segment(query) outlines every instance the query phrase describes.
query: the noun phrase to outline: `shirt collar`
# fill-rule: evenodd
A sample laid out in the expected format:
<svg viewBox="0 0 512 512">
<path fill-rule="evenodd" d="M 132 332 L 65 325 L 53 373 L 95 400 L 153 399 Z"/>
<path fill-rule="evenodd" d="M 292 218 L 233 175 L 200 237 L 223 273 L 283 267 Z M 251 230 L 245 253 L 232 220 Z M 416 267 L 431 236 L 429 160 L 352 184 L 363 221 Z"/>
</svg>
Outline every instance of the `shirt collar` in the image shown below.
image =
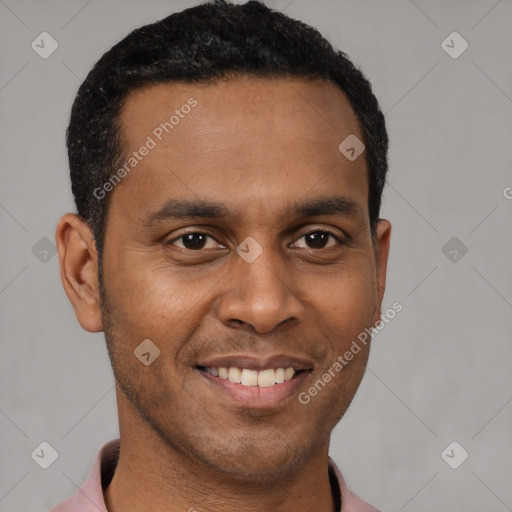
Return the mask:
<svg viewBox="0 0 512 512">
<path fill-rule="evenodd" d="M 98 452 L 86 481 L 75 493 L 72 497 L 51 509 L 49 512 L 108 512 L 104 500 L 103 489 L 111 482 L 119 456 L 120 444 L 120 439 L 115 439 L 105 444 Z M 380 512 L 362 500 L 349 490 L 341 473 L 334 461 L 329 456 L 328 463 L 328 468 L 331 487 L 338 512 Z"/>
</svg>

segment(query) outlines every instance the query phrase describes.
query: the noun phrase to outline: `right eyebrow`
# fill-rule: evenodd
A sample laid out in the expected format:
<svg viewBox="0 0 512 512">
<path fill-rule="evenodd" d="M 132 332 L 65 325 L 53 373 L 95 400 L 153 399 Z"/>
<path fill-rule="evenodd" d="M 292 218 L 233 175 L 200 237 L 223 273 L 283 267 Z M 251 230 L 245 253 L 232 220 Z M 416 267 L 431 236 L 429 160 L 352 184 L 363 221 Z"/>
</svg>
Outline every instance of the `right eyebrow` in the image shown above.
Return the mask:
<svg viewBox="0 0 512 512">
<path fill-rule="evenodd" d="M 170 199 L 158 210 L 143 216 L 141 220 L 142 224 L 149 228 L 169 220 L 180 220 L 178 219 L 192 220 L 202 218 L 216 219 L 221 218 L 225 218 L 229 216 L 229 212 L 225 206 L 221 203 L 211 201 L 197 200 L 188 200 Z"/>
</svg>

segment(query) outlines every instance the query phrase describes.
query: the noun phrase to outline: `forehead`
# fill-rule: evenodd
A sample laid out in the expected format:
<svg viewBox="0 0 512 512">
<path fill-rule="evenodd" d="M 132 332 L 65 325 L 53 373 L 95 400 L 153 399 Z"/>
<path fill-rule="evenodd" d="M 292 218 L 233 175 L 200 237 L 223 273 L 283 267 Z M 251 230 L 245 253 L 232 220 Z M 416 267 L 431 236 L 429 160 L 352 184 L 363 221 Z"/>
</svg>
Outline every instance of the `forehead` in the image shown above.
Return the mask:
<svg viewBox="0 0 512 512">
<path fill-rule="evenodd" d="M 239 211 L 245 208 L 295 201 L 305 195 L 332 195 L 337 191 L 358 203 L 367 212 L 367 186 L 365 156 L 351 162 L 337 148 L 348 135 L 362 136 L 357 118 L 343 92 L 333 83 L 319 79 L 313 80 L 290 78 L 258 78 L 243 76 L 203 83 L 166 83 L 147 86 L 133 91 L 126 99 L 120 117 L 121 139 L 125 160 L 151 140 L 152 148 L 116 190 L 115 195 L 140 206 L 156 203 L 162 204 L 170 198 L 184 199 L 193 196 L 197 199 L 229 201 Z M 134 193 L 138 200 L 133 202 Z"/>
<path fill-rule="evenodd" d="M 168 120 L 175 110 L 183 106 L 192 98 L 197 99 L 199 108 L 194 110 L 196 114 L 200 111 L 201 115 L 191 116 L 191 120 L 186 124 L 193 124 L 197 127 L 206 122 L 210 131 L 216 126 L 220 127 L 221 123 L 227 128 L 228 123 L 234 128 L 239 128 L 244 133 L 250 130 L 252 135 L 257 135 L 255 121 L 259 121 L 260 128 L 265 129 L 285 125 L 287 130 L 291 132 L 303 129 L 305 123 L 311 127 L 311 133 L 318 130 L 336 132 L 348 130 L 362 138 L 357 118 L 343 92 L 333 83 L 324 79 L 280 78 L 272 77 L 267 78 L 242 75 L 208 82 L 192 83 L 171 82 L 154 84 L 137 89 L 128 94 L 121 112 L 121 121 L 122 133 L 127 141 L 141 131 L 147 132 L 162 122 L 162 115 L 170 114 L 163 119 Z M 216 116 L 216 122 L 210 118 L 211 114 Z M 290 118 L 295 122 L 289 125 Z"/>
</svg>

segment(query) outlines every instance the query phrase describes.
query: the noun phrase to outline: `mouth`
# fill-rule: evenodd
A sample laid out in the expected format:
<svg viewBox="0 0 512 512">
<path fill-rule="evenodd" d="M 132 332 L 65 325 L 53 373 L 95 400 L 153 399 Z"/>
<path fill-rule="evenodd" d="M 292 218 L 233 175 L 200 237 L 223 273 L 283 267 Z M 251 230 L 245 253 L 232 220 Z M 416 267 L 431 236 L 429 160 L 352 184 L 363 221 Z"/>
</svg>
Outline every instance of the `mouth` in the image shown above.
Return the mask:
<svg viewBox="0 0 512 512">
<path fill-rule="evenodd" d="M 313 364 L 309 361 L 282 356 L 260 359 L 249 356 L 247 357 L 233 357 L 219 358 L 194 367 L 200 374 L 214 389 L 230 399 L 232 403 L 248 408 L 275 408 L 296 392 L 297 389 L 313 370 Z"/>
<path fill-rule="evenodd" d="M 208 367 L 198 366 L 196 368 L 203 372 L 208 373 L 214 377 L 247 387 L 256 387 L 265 388 L 281 384 L 294 378 L 301 373 L 311 371 L 311 369 L 296 369 L 292 367 L 282 368 L 270 368 L 261 370 L 257 370 L 246 368 L 241 368 L 236 366 L 228 367 Z"/>
</svg>

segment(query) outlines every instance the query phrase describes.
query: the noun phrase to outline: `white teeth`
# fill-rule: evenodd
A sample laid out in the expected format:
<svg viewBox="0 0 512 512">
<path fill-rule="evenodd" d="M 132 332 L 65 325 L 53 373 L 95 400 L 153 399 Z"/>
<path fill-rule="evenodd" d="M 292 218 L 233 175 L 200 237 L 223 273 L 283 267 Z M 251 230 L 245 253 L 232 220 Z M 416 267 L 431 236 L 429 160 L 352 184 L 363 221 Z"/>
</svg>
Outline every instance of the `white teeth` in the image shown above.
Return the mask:
<svg viewBox="0 0 512 512">
<path fill-rule="evenodd" d="M 254 386 L 258 385 L 258 371 L 255 370 L 243 369 L 241 377 L 241 384 L 247 386 Z"/>
<path fill-rule="evenodd" d="M 266 369 L 268 370 L 263 370 L 259 372 L 258 373 L 258 386 L 261 387 L 267 387 L 271 386 L 275 384 L 275 370 L 271 369 Z"/>
<path fill-rule="evenodd" d="M 244 369 L 237 367 L 206 367 L 205 370 L 212 375 L 231 382 L 240 384 L 247 386 L 269 387 L 275 384 L 279 384 L 291 379 L 295 376 L 296 372 L 293 367 L 272 369 L 267 369 L 259 371 L 250 369 Z"/>
<path fill-rule="evenodd" d="M 231 367 L 229 368 L 228 379 L 229 381 L 235 383 L 240 383 L 241 381 L 241 377 L 242 371 L 240 368 L 236 367 Z"/>
<path fill-rule="evenodd" d="M 289 380 L 292 379 L 295 373 L 295 371 L 294 369 L 290 367 L 291 368 L 286 368 L 284 371 L 284 378 L 285 380 Z"/>
</svg>

